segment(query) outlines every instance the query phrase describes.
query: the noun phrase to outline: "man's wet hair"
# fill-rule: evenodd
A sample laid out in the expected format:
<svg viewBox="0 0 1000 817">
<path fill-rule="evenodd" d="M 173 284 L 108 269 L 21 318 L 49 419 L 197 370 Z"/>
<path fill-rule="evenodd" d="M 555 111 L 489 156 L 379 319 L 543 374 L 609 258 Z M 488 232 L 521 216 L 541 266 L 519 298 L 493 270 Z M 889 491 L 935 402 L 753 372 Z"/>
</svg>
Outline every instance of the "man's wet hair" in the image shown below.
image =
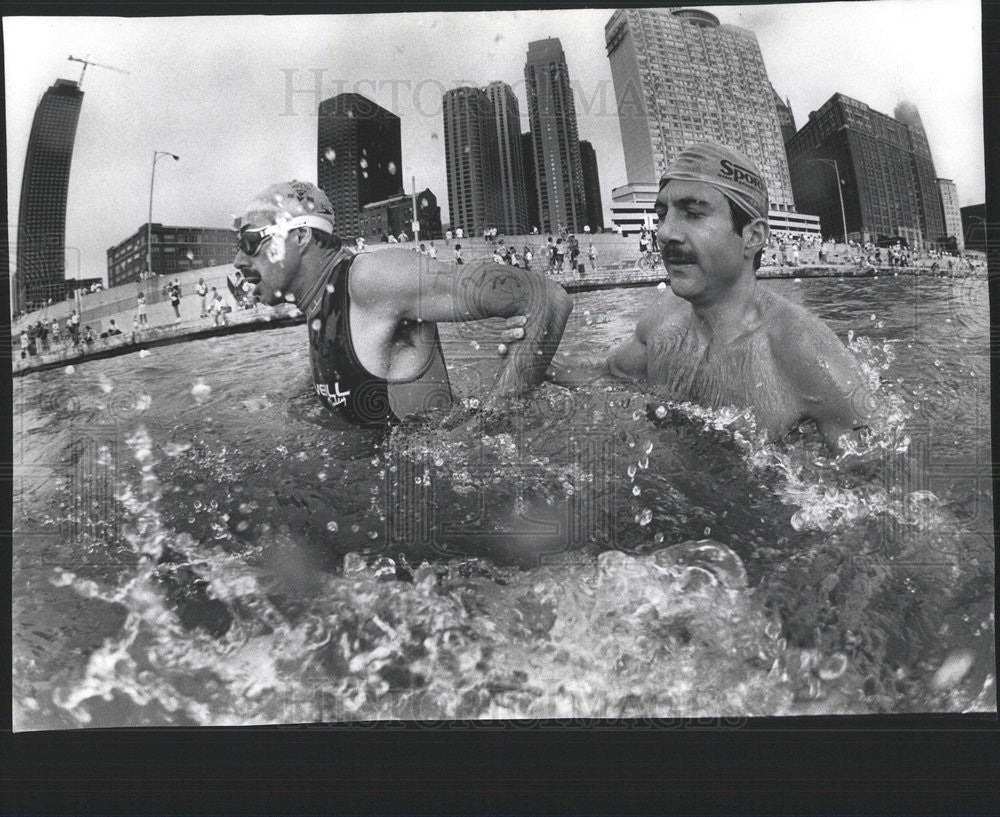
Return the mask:
<svg viewBox="0 0 1000 817">
<path fill-rule="evenodd" d="M 727 197 L 733 227 L 736 234 L 741 235 L 744 227 L 751 222 L 752 216 Z M 753 268 L 755 272 L 760 268 L 762 260 L 763 247 L 754 255 Z"/>
</svg>

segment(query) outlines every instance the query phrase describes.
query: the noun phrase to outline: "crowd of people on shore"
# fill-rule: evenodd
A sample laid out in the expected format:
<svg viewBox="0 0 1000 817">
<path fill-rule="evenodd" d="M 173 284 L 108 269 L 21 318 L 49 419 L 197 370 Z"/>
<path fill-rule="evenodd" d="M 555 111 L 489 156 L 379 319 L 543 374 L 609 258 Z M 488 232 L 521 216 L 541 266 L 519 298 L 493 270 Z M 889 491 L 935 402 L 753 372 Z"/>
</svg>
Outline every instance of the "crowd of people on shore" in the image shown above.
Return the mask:
<svg viewBox="0 0 1000 817">
<path fill-rule="evenodd" d="M 108 327 L 98 336 L 90 325 L 85 325 L 81 331 L 81 319 L 78 311 L 74 309 L 63 325 L 54 316 L 50 323 L 40 319 L 21 330 L 19 338 L 21 359 L 55 351 L 59 351 L 81 346 L 90 347 L 99 339 L 105 339 L 123 334 L 118 327 L 114 318 L 109 319 Z"/>
<path fill-rule="evenodd" d="M 519 250 L 512 241 L 509 245 L 503 237 L 497 238 L 492 243 L 492 259 L 494 263 L 510 265 L 530 271 L 537 252 L 542 253 L 543 269 L 550 274 L 569 272 L 582 278 L 586 273 L 586 265 L 579 260 L 583 253 L 583 249 L 577 237 L 570 233 L 564 233 L 556 237 L 551 235 L 547 237 L 546 243 L 540 248 L 525 242 Z M 419 243 L 414 249 L 432 259 L 438 259 L 438 250 L 433 241 Z M 592 239 L 586 252 L 591 270 L 595 270 L 598 251 Z M 458 265 L 464 264 L 462 245 L 456 242 L 453 246 L 452 262 Z M 446 238 L 446 245 L 451 241 Z"/>
</svg>

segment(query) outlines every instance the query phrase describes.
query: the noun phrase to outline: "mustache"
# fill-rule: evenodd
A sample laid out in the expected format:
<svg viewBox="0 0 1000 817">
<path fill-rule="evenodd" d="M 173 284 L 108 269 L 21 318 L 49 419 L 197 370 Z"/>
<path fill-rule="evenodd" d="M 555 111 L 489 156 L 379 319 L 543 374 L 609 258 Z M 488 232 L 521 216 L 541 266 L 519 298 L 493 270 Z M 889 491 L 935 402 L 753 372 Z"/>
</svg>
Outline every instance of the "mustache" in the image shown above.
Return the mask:
<svg viewBox="0 0 1000 817">
<path fill-rule="evenodd" d="M 693 263 L 697 260 L 693 256 L 682 252 L 668 250 L 663 253 L 663 258 L 665 263 Z"/>
</svg>

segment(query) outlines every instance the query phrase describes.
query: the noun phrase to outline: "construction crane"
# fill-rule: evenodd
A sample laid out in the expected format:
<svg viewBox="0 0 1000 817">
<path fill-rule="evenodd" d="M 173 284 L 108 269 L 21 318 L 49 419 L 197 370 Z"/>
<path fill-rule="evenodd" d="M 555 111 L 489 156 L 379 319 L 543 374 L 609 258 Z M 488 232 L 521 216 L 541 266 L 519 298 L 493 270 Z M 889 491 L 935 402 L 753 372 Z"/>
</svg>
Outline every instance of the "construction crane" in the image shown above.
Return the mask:
<svg viewBox="0 0 1000 817">
<path fill-rule="evenodd" d="M 88 65 L 92 65 L 104 68 L 128 75 L 131 72 L 111 66 L 92 61 L 88 59 L 80 59 L 71 55 L 67 58 L 71 61 L 75 61 L 83 63 L 83 67 L 78 85 L 82 87 L 82 81 Z"/>
</svg>

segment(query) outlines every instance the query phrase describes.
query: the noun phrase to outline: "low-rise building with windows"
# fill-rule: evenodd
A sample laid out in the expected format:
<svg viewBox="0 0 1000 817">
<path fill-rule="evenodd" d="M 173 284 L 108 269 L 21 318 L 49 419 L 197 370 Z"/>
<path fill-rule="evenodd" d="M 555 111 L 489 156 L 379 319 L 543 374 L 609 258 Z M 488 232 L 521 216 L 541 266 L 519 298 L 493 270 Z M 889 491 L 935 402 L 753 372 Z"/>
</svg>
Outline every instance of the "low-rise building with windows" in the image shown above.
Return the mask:
<svg viewBox="0 0 1000 817">
<path fill-rule="evenodd" d="M 231 229 L 171 226 L 153 222 L 152 226 L 144 224 L 135 233 L 107 251 L 108 279 L 109 287 L 141 280 L 147 271 L 147 237 L 152 236 L 151 275 L 163 275 L 224 264 L 234 259 L 237 234 Z"/>
</svg>

